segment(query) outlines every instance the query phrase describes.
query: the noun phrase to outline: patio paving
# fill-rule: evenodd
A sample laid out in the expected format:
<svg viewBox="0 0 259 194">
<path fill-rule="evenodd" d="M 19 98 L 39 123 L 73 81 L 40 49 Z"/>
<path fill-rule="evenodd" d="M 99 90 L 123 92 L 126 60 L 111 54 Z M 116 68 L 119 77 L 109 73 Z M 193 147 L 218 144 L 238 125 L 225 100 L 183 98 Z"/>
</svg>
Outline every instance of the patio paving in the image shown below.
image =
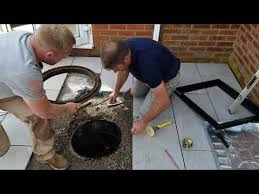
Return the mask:
<svg viewBox="0 0 259 194">
<path fill-rule="evenodd" d="M 160 116 L 153 120 L 150 124 L 151 125 L 162 123 L 168 121 L 175 121 L 173 124 L 158 131 L 154 137 L 151 137 L 146 133 L 139 136 L 133 136 L 133 169 L 138 170 L 138 169 L 145 170 L 152 169 L 161 170 L 165 169 L 208 170 L 216 170 L 218 167 L 209 140 L 208 135 L 204 128 L 204 119 L 195 112 L 174 94 L 171 97 L 171 107 L 161 113 L 162 117 Z M 233 103 L 233 99 L 222 93 L 222 91 L 216 88 L 208 88 L 187 93 L 187 96 L 190 98 L 216 120 L 221 121 L 232 120 L 245 117 L 251 115 L 251 113 L 241 108 L 239 110 L 236 114 L 230 116 L 226 109 Z M 178 87 L 214 79 L 220 79 L 238 91 L 241 91 L 241 88 L 227 64 L 223 64 L 183 63 L 181 67 L 181 77 Z M 140 115 L 139 110 L 144 98 L 133 98 L 133 115 L 136 117 Z M 193 141 L 193 149 L 187 150 L 182 147 L 182 140 L 187 137 L 191 138 Z M 165 149 L 170 151 L 177 166 L 169 162 L 170 158 L 164 156 Z M 170 108 L 172 111 L 168 111 Z"/>
<path fill-rule="evenodd" d="M 165 170 L 206 169 L 217 169 L 217 168 L 209 142 L 208 138 L 203 127 L 204 120 L 174 94 L 171 96 L 171 105 L 155 119 L 149 124 L 154 125 L 167 121 L 171 121 L 174 123 L 162 129 L 152 138 L 145 133 L 137 136 L 133 136 L 133 170 L 143 169 Z M 32 152 L 30 134 L 27 126 L 22 123 L 15 116 L 0 111 L 0 121 L 6 130 L 11 142 L 11 146 L 8 152 L 4 157 L 0 158 L 0 169 L 25 169 L 31 156 Z M 206 64 L 184 63 L 181 69 L 181 77 L 179 86 L 181 86 L 217 78 L 221 79 L 240 92 L 241 88 L 237 81 L 229 68 L 226 64 Z M 55 67 L 69 65 L 83 66 L 88 68 L 99 74 L 102 81 L 101 91 L 112 91 L 116 82 L 116 75 L 111 71 L 102 70 L 99 57 L 68 57 L 55 66 L 49 66 L 44 64 L 43 72 Z M 224 111 L 222 106 L 218 103 L 223 101 L 212 97 L 220 94 L 218 90 L 211 90 L 205 89 L 188 94 L 193 100 L 205 109 L 211 116 L 217 120 L 222 120 L 226 118 L 233 119 L 233 116 L 228 117 L 228 113 Z M 60 83 L 64 82 L 64 77 L 62 77 L 52 83 L 47 83 L 46 88 L 47 95 L 52 99 L 56 98 L 60 90 Z M 140 115 L 139 110 L 144 98 L 134 98 L 133 103 L 133 118 L 136 118 Z M 188 151 L 182 148 L 181 142 L 184 137 L 189 137 L 193 139 L 194 144 L 192 150 Z M 124 92 L 132 86 L 134 81 L 133 76 L 130 76 L 121 91 Z M 240 110 L 234 117 L 238 118 L 250 113 Z M 222 96 L 226 108 L 232 101 L 223 96 Z"/>
</svg>

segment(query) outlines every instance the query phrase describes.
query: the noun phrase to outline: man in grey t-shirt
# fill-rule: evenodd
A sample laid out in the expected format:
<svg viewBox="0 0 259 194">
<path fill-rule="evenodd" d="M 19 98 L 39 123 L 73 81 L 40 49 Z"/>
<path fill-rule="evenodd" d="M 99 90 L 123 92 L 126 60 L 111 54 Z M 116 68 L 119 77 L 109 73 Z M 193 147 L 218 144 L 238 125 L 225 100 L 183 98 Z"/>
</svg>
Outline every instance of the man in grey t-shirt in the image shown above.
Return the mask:
<svg viewBox="0 0 259 194">
<path fill-rule="evenodd" d="M 41 25 L 34 34 L 18 31 L 0 34 L 0 51 L 1 55 L 0 60 L 0 109 L 13 113 L 17 117 L 28 124 L 31 129 L 33 144 L 33 151 L 38 161 L 46 163 L 54 169 L 66 169 L 69 165 L 68 161 L 60 155 L 54 152 L 54 135 L 51 129 L 51 119 L 66 112 L 75 113 L 79 105 L 78 103 L 69 103 L 62 105 L 50 104 L 46 95 L 43 86 L 43 79 L 41 71 L 43 62 L 52 66 L 70 54 L 75 43 L 75 38 L 65 25 Z M 8 150 L 10 146 L 9 139 L 0 123 L 0 157 L 4 155 Z"/>
</svg>

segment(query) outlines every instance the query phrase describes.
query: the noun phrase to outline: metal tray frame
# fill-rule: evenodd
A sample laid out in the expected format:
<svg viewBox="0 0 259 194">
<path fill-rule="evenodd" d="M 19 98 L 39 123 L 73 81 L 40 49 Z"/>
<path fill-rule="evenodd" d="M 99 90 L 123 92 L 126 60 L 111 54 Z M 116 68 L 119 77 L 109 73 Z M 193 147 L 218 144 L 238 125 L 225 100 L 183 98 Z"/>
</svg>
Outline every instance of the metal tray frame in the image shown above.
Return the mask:
<svg viewBox="0 0 259 194">
<path fill-rule="evenodd" d="M 254 114 L 254 116 L 246 117 L 247 118 L 238 119 L 231 121 L 220 123 L 217 122 L 195 103 L 189 98 L 185 95 L 185 93 L 193 91 L 217 86 L 234 99 L 238 97 L 239 93 L 235 90 L 219 79 L 209 81 L 188 85 L 176 88 L 177 89 L 173 92 L 191 108 L 207 121 L 216 129 L 214 130 L 219 130 L 239 125 L 244 124 L 250 122 L 254 122 L 259 121 L 259 107 L 258 107 L 252 102 L 246 98 L 241 104 L 243 106 Z"/>
</svg>

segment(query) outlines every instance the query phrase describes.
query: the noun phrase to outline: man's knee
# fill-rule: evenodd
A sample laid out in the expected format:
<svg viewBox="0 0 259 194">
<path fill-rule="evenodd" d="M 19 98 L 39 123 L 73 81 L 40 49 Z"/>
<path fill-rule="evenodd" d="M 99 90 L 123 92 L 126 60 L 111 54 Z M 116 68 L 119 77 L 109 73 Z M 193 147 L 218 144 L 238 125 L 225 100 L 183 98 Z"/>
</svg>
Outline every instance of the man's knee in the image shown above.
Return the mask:
<svg viewBox="0 0 259 194">
<path fill-rule="evenodd" d="M 134 97 L 141 97 L 145 96 L 148 92 L 148 90 L 146 91 L 141 90 L 143 91 L 140 90 L 131 90 L 131 95 Z"/>
<path fill-rule="evenodd" d="M 150 89 L 145 83 L 136 79 L 135 80 L 133 86 L 131 89 L 131 93 L 133 97 L 141 97 L 146 95 Z"/>
</svg>

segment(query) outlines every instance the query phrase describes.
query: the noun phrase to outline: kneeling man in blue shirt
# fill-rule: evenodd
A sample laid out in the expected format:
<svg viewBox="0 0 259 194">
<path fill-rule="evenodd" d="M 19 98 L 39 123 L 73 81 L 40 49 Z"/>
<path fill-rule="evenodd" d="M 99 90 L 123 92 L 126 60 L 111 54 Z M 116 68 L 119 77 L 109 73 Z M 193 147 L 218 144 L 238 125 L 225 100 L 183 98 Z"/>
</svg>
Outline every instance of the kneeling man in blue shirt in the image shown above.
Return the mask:
<svg viewBox="0 0 259 194">
<path fill-rule="evenodd" d="M 107 41 L 101 49 L 101 55 L 100 53 L 102 64 L 104 69 L 112 70 L 116 73 L 118 73 L 115 89 L 110 95 L 109 103 L 115 103 L 121 88 L 126 81 L 130 72 L 135 77 L 133 89 L 131 87 L 131 94 L 136 97 L 146 96 L 142 106 L 140 108 L 141 118 L 134 122 L 131 131 L 134 134 L 139 134 L 145 129 L 149 122 L 156 118 L 159 114 L 169 106 L 171 102 L 169 96 L 171 95 L 177 84 L 180 76 L 180 60 L 176 57 L 164 46 L 158 42 L 151 39 L 143 38 L 132 38 L 125 40 L 115 40 Z"/>
</svg>

